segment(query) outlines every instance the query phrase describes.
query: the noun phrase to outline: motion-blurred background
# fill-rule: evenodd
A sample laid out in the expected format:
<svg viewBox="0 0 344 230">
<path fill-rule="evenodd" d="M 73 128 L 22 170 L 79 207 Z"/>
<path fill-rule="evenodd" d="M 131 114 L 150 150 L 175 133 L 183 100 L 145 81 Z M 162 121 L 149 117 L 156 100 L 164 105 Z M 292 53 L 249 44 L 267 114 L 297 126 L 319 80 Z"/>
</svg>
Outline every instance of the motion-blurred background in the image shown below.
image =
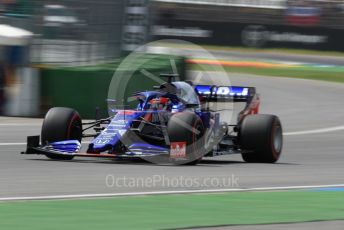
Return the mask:
<svg viewBox="0 0 344 230">
<path fill-rule="evenodd" d="M 57 1 L 35 0 L 0 0 L 0 111 L 1 115 L 24 116 L 40 116 L 51 106 L 75 106 L 87 117 L 92 117 L 91 109 L 95 107 L 106 97 L 107 87 L 117 64 L 127 54 L 146 42 L 162 39 L 180 39 L 203 45 L 209 45 L 220 47 L 287 48 L 333 51 L 344 51 L 344 2 L 340 0 L 173 0 L 62 0 Z M 104 81 L 100 87 L 94 83 Z M 76 101 L 71 102 L 77 94 Z M 69 83 L 68 77 L 74 81 Z M 161 67 L 157 72 L 167 67 Z"/>
</svg>

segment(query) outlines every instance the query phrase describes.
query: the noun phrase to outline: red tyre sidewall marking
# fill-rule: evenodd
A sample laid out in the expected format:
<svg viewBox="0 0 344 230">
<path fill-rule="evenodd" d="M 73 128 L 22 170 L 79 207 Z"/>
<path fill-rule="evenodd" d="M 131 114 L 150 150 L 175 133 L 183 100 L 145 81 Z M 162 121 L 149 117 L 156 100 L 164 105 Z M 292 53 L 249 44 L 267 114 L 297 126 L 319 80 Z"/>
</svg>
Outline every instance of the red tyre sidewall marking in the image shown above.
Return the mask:
<svg viewBox="0 0 344 230">
<path fill-rule="evenodd" d="M 80 116 L 78 114 L 74 114 L 69 124 L 67 131 L 67 138 L 69 138 L 70 140 L 71 136 L 71 131 L 73 122 L 77 119 L 80 119 Z"/>
<path fill-rule="evenodd" d="M 270 144 L 274 159 L 277 160 L 279 159 L 280 153 L 277 153 L 275 149 L 274 142 L 274 138 L 276 130 L 277 129 L 275 128 L 280 126 L 276 126 L 276 120 L 274 120 L 274 124 L 273 129 L 271 133 L 270 140 Z"/>
</svg>

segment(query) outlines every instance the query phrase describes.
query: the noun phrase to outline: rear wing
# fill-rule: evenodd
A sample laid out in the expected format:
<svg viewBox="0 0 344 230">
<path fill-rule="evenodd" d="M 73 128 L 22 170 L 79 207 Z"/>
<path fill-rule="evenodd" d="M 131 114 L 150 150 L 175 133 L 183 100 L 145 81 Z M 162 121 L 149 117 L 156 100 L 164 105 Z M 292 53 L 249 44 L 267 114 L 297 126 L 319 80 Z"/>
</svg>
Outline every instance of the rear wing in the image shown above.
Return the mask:
<svg viewBox="0 0 344 230">
<path fill-rule="evenodd" d="M 204 102 L 209 105 L 209 101 L 210 102 L 245 102 L 245 106 L 243 110 L 238 114 L 238 124 L 240 124 L 247 115 L 254 114 L 259 114 L 260 98 L 256 91 L 255 87 L 231 86 L 222 86 L 200 85 L 196 85 L 195 90 L 199 97 L 200 97 L 201 103 Z M 209 106 L 207 108 L 209 111 Z"/>
<path fill-rule="evenodd" d="M 247 102 L 251 100 L 256 94 L 256 88 L 254 87 L 232 86 L 225 86 L 199 85 L 195 85 L 195 90 L 199 97 L 204 100 L 210 102 Z"/>
</svg>

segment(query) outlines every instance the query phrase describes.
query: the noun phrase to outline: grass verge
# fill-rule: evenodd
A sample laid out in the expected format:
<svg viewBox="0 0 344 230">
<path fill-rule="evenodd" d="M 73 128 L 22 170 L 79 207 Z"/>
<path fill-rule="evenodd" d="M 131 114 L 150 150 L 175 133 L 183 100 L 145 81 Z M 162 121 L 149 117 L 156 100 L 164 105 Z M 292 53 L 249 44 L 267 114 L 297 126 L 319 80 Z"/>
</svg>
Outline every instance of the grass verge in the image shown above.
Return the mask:
<svg viewBox="0 0 344 230">
<path fill-rule="evenodd" d="M 202 47 L 206 49 L 213 50 L 229 51 L 248 52 L 272 53 L 284 53 L 289 54 L 310 55 L 331 56 L 340 57 L 344 57 L 344 52 L 332 51 L 322 51 L 314 50 L 302 49 L 282 48 L 255 48 L 245 47 L 225 46 L 204 45 Z"/>
<path fill-rule="evenodd" d="M 97 229 L 171 229 L 196 226 L 239 225 L 244 224 L 263 224 L 313 221 L 322 220 L 335 220 L 344 219 L 344 199 L 343 192 L 313 191 L 289 191 L 285 192 L 253 192 L 216 194 L 170 195 L 131 197 L 123 197 L 103 199 L 44 201 L 10 202 L 0 202 L 0 228 L 8 230 L 21 229 L 31 230 L 48 229 L 72 229 L 76 230 Z"/>
<path fill-rule="evenodd" d="M 266 76 L 280 77 L 299 78 L 313 80 L 318 80 L 334 82 L 339 82 L 344 83 L 344 67 L 321 67 L 305 66 L 303 67 L 281 68 L 258 68 L 252 67 L 248 68 L 244 67 L 222 67 L 229 73 L 242 73 L 259 75 Z M 189 65 L 189 70 L 203 70 L 201 71 L 207 70 L 211 71 L 215 69 L 208 65 Z"/>
</svg>

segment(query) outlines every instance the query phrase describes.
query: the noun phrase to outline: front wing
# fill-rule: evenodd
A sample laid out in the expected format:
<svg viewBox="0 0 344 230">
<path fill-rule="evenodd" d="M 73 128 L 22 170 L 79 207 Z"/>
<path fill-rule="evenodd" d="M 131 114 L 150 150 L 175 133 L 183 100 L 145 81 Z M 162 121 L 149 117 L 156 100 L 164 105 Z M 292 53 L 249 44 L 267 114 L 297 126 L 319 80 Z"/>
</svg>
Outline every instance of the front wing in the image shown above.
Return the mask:
<svg viewBox="0 0 344 230">
<path fill-rule="evenodd" d="M 146 145 L 145 146 L 137 144 L 133 145 L 132 150 L 124 153 L 88 153 L 74 152 L 64 151 L 56 149 L 53 149 L 51 145 L 39 145 L 40 136 L 28 136 L 27 139 L 27 144 L 26 151 L 22 152 L 22 154 L 34 154 L 50 156 L 52 157 L 57 156 L 63 156 L 84 157 L 107 158 L 136 158 L 141 157 L 141 158 L 161 156 L 169 156 L 170 152 L 169 149 L 165 148 Z"/>
</svg>

